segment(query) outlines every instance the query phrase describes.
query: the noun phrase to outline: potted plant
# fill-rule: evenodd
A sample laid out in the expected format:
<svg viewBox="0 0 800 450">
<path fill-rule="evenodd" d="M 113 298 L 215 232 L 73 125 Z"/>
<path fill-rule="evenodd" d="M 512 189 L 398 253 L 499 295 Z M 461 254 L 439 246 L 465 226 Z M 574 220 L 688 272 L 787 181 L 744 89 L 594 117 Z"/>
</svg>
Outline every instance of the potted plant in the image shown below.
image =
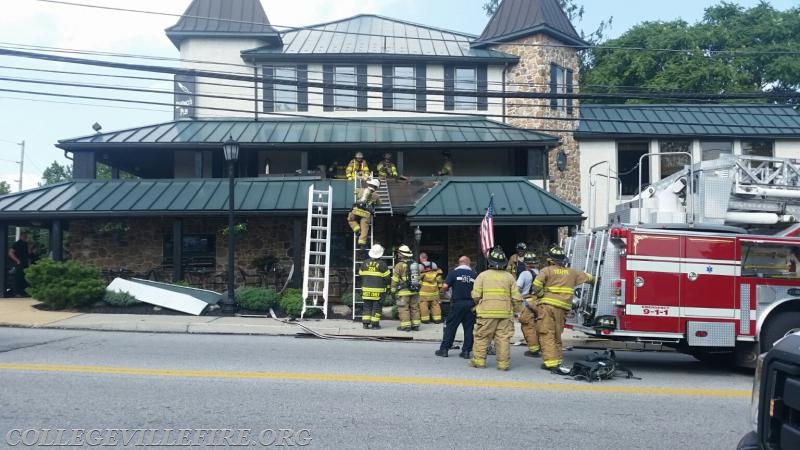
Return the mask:
<svg viewBox="0 0 800 450">
<path fill-rule="evenodd" d="M 108 221 L 101 224 L 97 229 L 99 233 L 104 234 L 110 235 L 115 241 L 119 241 L 124 233 L 128 231 L 130 228 L 126 222 L 122 221 Z"/>
<path fill-rule="evenodd" d="M 243 234 L 247 232 L 247 222 L 239 222 L 234 225 L 233 230 L 234 235 L 239 235 Z M 224 236 L 228 236 L 229 232 L 230 232 L 229 227 L 225 226 L 221 231 Z"/>
</svg>

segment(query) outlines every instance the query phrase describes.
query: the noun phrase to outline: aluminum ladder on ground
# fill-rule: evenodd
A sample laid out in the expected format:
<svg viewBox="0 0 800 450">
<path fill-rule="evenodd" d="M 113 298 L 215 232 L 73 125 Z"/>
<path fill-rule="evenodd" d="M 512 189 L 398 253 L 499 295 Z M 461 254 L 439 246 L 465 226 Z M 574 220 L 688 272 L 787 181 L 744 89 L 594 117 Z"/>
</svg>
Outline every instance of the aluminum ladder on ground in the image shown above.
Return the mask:
<svg viewBox="0 0 800 450">
<path fill-rule="evenodd" d="M 302 319 L 308 309 L 321 309 L 327 320 L 329 287 L 330 239 L 331 229 L 333 188 L 329 185 L 326 190 L 316 190 L 314 185 L 309 186 L 304 267 L 303 276 L 303 305 L 301 313 Z"/>
</svg>

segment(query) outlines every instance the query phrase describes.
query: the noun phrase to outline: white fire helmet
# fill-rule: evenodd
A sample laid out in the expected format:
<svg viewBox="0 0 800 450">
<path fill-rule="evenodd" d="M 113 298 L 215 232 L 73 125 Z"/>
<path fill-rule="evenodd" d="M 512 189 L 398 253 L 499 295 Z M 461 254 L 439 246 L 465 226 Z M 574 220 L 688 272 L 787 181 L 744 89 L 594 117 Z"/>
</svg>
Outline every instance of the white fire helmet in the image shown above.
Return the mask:
<svg viewBox="0 0 800 450">
<path fill-rule="evenodd" d="M 412 257 L 413 255 L 412 251 L 411 250 L 407 245 L 402 245 L 398 248 L 397 252 L 400 256 L 407 257 Z"/>
<path fill-rule="evenodd" d="M 377 259 L 382 257 L 384 253 L 384 248 L 379 244 L 374 244 L 369 251 L 368 255 L 370 258 Z"/>
<path fill-rule="evenodd" d="M 377 190 L 380 186 L 380 182 L 378 179 L 374 178 L 371 179 L 367 181 L 367 185 Z"/>
</svg>

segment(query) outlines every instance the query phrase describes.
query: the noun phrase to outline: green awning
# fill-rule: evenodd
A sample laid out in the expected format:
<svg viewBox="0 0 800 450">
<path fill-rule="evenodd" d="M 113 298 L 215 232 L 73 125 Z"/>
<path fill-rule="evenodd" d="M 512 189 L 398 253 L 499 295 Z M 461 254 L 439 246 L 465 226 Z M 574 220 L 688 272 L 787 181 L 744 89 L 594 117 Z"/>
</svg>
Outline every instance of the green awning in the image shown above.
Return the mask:
<svg viewBox="0 0 800 450">
<path fill-rule="evenodd" d="M 4 220 L 26 219 L 47 219 L 93 217 L 201 216 L 228 214 L 228 179 L 109 180 L 77 180 L 51 185 L 0 197 L 0 215 Z M 290 178 L 236 178 L 234 195 L 236 212 L 249 215 L 305 215 L 308 202 L 308 189 L 313 183 L 318 190 L 333 185 L 333 207 L 336 212 L 345 212 L 352 206 L 353 192 L 353 183 L 345 180 L 322 180 L 310 177 L 294 177 Z"/>
<path fill-rule="evenodd" d="M 473 225 L 477 226 L 482 221 L 491 198 L 493 198 L 495 225 L 553 225 L 560 226 L 579 225 L 582 220 L 582 211 L 533 184 L 523 177 L 452 177 L 433 189 L 419 201 L 413 210 L 408 213 L 408 219 L 412 226 L 421 225 L 430 226 Z"/>
<path fill-rule="evenodd" d="M 463 148 L 554 146 L 558 144 L 558 138 L 553 136 L 478 117 L 462 118 L 424 118 L 360 119 L 292 118 L 255 120 L 237 119 L 182 120 L 92 135 L 59 141 L 58 147 L 71 151 L 81 149 L 147 147 L 172 147 L 201 148 L 205 146 L 217 148 L 231 136 L 243 146 L 254 145 L 264 148 L 271 146 L 284 149 L 377 146 L 384 148 L 456 147 Z"/>
</svg>

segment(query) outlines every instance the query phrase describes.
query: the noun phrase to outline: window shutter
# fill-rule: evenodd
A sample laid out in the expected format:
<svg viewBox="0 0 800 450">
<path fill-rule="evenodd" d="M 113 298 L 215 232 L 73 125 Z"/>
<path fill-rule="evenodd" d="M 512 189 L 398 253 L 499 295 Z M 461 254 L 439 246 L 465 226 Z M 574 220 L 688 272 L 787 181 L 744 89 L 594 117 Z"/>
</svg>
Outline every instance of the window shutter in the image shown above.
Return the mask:
<svg viewBox="0 0 800 450">
<path fill-rule="evenodd" d="M 383 96 L 383 108 L 386 112 L 393 108 L 393 94 L 392 90 L 393 84 L 393 66 L 389 64 L 384 64 L 382 67 L 382 80 L 383 88 L 382 92 Z"/>
<path fill-rule="evenodd" d="M 263 82 L 263 110 L 265 113 L 270 112 L 274 112 L 274 67 L 265 65 L 263 68 L 262 78 Z"/>
<path fill-rule="evenodd" d="M 455 100 L 454 95 L 454 82 L 455 70 L 454 66 L 450 65 L 445 65 L 444 68 L 444 109 L 450 111 L 454 110 L 454 104 Z"/>
<path fill-rule="evenodd" d="M 357 111 L 367 111 L 368 107 L 367 88 L 367 65 L 362 64 L 356 66 L 357 95 Z"/>
<path fill-rule="evenodd" d="M 568 69 L 565 74 L 566 82 L 566 94 L 573 94 L 574 91 L 573 86 L 573 71 Z M 567 114 L 573 114 L 573 98 L 566 98 L 566 110 Z"/>
<path fill-rule="evenodd" d="M 555 64 L 551 64 L 550 69 L 550 84 L 549 88 L 550 94 L 556 94 L 558 89 L 558 82 L 557 78 L 558 74 L 558 68 Z M 554 97 L 551 97 L 550 102 L 550 107 L 555 110 L 558 106 L 558 99 Z"/>
<path fill-rule="evenodd" d="M 485 94 L 488 92 L 487 65 L 482 65 L 477 67 L 476 71 L 477 79 L 477 94 Z M 480 111 L 484 111 L 488 110 L 488 98 L 484 95 L 477 95 L 477 109 Z"/>
<path fill-rule="evenodd" d="M 323 110 L 327 112 L 328 111 L 333 111 L 334 109 L 333 80 L 334 79 L 333 66 L 326 64 L 323 67 Z"/>
<path fill-rule="evenodd" d="M 415 66 L 416 82 L 416 111 L 421 112 L 426 111 L 426 99 L 427 79 L 426 70 L 427 66 L 424 64 L 419 64 Z"/>
<path fill-rule="evenodd" d="M 296 71 L 298 84 L 297 87 L 297 111 L 302 112 L 307 112 L 309 107 L 308 102 L 308 69 L 307 65 L 297 65 Z"/>
</svg>

